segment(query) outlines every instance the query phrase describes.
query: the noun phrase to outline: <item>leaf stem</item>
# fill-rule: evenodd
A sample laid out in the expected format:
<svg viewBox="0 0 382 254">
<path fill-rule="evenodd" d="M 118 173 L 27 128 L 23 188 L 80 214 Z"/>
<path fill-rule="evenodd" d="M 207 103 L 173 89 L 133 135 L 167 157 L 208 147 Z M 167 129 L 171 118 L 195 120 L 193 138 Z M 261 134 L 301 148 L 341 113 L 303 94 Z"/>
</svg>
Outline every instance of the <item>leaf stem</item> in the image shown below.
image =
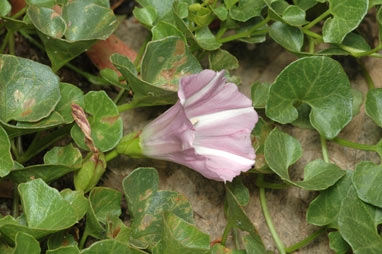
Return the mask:
<svg viewBox="0 0 382 254">
<path fill-rule="evenodd" d="M 330 9 L 329 9 L 323 13 L 308 24 L 303 27 L 302 30 L 308 30 L 321 21 L 329 15 L 331 14 Z"/>
<path fill-rule="evenodd" d="M 289 187 L 291 185 L 285 184 L 282 183 L 282 184 L 266 182 L 264 179 L 264 175 L 260 175 L 256 177 L 255 184 L 258 188 L 262 188 L 277 189 L 284 189 Z"/>
<path fill-rule="evenodd" d="M 357 63 L 359 64 L 360 68 L 361 68 L 362 74 L 367 82 L 369 89 L 374 89 L 375 87 L 374 83 L 370 75 L 365 66 L 360 59 L 357 59 Z"/>
<path fill-rule="evenodd" d="M 119 101 L 123 95 L 126 90 L 127 89 L 122 88 L 119 92 L 118 94 L 113 101 L 114 101 L 115 104 L 118 104 Z"/>
<path fill-rule="evenodd" d="M 20 17 L 25 14 L 27 7 L 25 7 L 23 8 L 13 15 L 12 18 L 16 19 Z"/>
<path fill-rule="evenodd" d="M 233 227 L 232 232 L 233 232 L 233 236 L 236 250 L 237 249 L 240 249 L 241 245 L 240 247 L 239 235 L 238 230 L 236 227 Z"/>
<path fill-rule="evenodd" d="M 19 206 L 20 198 L 18 190 L 18 184 L 15 183 L 14 186 L 13 197 L 12 212 L 12 216 L 15 218 L 17 218 L 19 214 Z"/>
<path fill-rule="evenodd" d="M 310 243 L 319 236 L 326 232 L 326 228 L 323 228 L 319 230 L 310 235 L 301 241 L 285 249 L 287 253 L 292 253 L 297 250 L 309 244 Z"/>
<path fill-rule="evenodd" d="M 332 141 L 338 144 L 343 146 L 352 148 L 367 151 L 371 151 L 378 152 L 378 149 L 376 145 L 371 145 L 361 144 L 353 142 L 337 137 L 332 140 Z"/>
<path fill-rule="evenodd" d="M 87 238 L 89 235 L 87 232 L 86 227 L 85 229 L 80 240 L 79 247 L 80 250 L 84 248 Z"/>
<path fill-rule="evenodd" d="M 228 236 L 231 231 L 233 227 L 233 226 L 232 222 L 228 222 L 226 225 L 226 226 L 224 230 L 221 242 L 221 244 L 225 246 L 228 238 Z"/>
<path fill-rule="evenodd" d="M 119 113 L 121 113 L 130 109 L 136 108 L 136 105 L 133 103 L 124 103 L 126 104 L 119 105 L 118 108 Z"/>
<path fill-rule="evenodd" d="M 25 152 L 19 159 L 18 161 L 22 164 L 28 161 L 32 158 L 58 141 L 66 136 L 71 128 L 72 128 L 72 125 L 68 125 L 66 126 L 61 128 L 49 134 L 45 137 L 42 140 L 41 137 L 38 132 Z"/>
<path fill-rule="evenodd" d="M 10 35 L 8 39 L 9 53 L 9 54 L 14 55 L 15 55 L 15 44 L 14 35 L 13 31 L 9 33 L 11 34 Z"/>
<path fill-rule="evenodd" d="M 106 154 L 105 158 L 106 162 L 107 162 L 117 157 L 119 154 L 115 148 L 114 150 L 113 150 L 107 154 Z"/>
<path fill-rule="evenodd" d="M 320 135 L 321 146 L 322 150 L 322 155 L 325 162 L 328 163 L 331 161 L 329 159 L 328 152 L 326 138 L 322 135 Z"/>
<path fill-rule="evenodd" d="M 140 48 L 138 52 L 138 54 L 134 62 L 134 65 L 137 69 L 139 65 L 146 48 L 147 45 L 150 40 L 151 36 L 152 35 L 148 35 L 145 40 L 143 44 Z"/>
<path fill-rule="evenodd" d="M 229 36 L 219 39 L 217 40 L 221 43 L 225 43 L 234 40 L 242 38 L 247 38 L 251 36 L 255 31 L 256 30 L 261 27 L 268 23 L 270 21 L 270 17 L 268 15 L 266 18 L 259 23 L 253 26 L 253 27 L 246 31 Z"/>
<path fill-rule="evenodd" d="M 264 216 L 270 232 L 278 249 L 280 254 L 286 254 L 286 252 L 285 248 L 276 231 L 274 226 L 270 215 L 268 210 L 266 200 L 265 191 L 264 187 L 259 189 L 260 193 L 260 201 L 263 213 Z"/>
<path fill-rule="evenodd" d="M 321 42 L 323 39 L 323 37 L 319 34 L 316 33 L 309 30 L 302 30 L 303 32 L 304 33 L 309 36 L 313 38 L 319 39 Z"/>
<path fill-rule="evenodd" d="M 4 51 L 9 41 L 9 36 L 10 38 L 11 33 L 8 29 L 7 32 L 3 41 L 0 48 L 0 53 L 1 55 Z"/>
</svg>

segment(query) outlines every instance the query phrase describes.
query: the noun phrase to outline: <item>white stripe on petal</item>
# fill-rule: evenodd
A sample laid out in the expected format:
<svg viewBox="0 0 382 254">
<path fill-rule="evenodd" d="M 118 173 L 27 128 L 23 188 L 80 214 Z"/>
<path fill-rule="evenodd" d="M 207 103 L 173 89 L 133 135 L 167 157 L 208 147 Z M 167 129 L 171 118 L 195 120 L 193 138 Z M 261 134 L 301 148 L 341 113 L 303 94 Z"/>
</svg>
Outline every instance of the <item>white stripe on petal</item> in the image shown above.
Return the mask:
<svg viewBox="0 0 382 254">
<path fill-rule="evenodd" d="M 255 110 L 251 107 L 247 107 L 249 108 L 243 108 L 228 110 L 218 112 L 214 113 L 197 116 L 190 119 L 191 123 L 195 126 L 200 127 L 215 123 L 222 120 L 226 120 L 243 114 L 249 113 L 253 113 L 254 111 Z"/>
<path fill-rule="evenodd" d="M 198 91 L 185 100 L 185 102 L 184 104 L 182 103 L 184 106 L 188 106 L 199 100 L 202 96 L 208 92 L 214 85 L 214 84 L 218 78 L 222 75 L 221 73 L 217 73 L 214 77 L 208 84 Z"/>
<path fill-rule="evenodd" d="M 200 155 L 204 155 L 207 156 L 209 155 L 223 157 L 224 159 L 228 159 L 236 162 L 240 164 L 251 166 L 252 165 L 256 162 L 255 161 L 238 155 L 227 152 L 220 150 L 210 148 L 201 146 L 196 146 L 195 144 L 194 148 L 196 153 Z"/>
</svg>

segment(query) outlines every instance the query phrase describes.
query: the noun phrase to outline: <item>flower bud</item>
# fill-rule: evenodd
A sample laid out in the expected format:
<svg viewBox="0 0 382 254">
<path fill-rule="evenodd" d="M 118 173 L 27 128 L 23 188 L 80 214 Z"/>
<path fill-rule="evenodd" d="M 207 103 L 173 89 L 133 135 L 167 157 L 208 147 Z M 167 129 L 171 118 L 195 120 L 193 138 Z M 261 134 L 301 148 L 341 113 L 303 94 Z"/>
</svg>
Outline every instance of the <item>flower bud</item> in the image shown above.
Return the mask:
<svg viewBox="0 0 382 254">
<path fill-rule="evenodd" d="M 105 157 L 103 153 L 94 153 L 84 162 L 81 169 L 75 174 L 74 179 L 74 185 L 76 190 L 80 190 L 86 193 L 86 192 L 90 191 L 93 187 L 95 187 L 101 177 L 105 171 L 106 167 L 106 162 Z"/>
</svg>

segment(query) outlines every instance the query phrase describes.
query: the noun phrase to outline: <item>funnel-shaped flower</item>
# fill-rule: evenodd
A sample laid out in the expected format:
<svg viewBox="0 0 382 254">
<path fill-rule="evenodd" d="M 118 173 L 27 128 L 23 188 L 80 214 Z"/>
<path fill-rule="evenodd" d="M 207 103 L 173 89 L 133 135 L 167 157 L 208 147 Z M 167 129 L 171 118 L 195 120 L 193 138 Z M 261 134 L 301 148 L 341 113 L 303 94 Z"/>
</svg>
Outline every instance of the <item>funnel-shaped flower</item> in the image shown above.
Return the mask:
<svg viewBox="0 0 382 254">
<path fill-rule="evenodd" d="M 143 155 L 153 158 L 171 161 L 184 165 L 197 171 L 208 178 L 220 181 L 230 181 L 241 172 L 249 170 L 254 163 L 255 155 L 251 142 L 250 134 L 258 118 L 257 113 L 253 109 L 251 100 L 239 92 L 235 83 L 225 83 L 224 72 L 217 73 L 210 70 L 205 70 L 198 74 L 191 75 L 181 79 L 178 93 L 179 101 L 172 107 L 144 128 L 140 136 L 140 144 Z"/>
</svg>

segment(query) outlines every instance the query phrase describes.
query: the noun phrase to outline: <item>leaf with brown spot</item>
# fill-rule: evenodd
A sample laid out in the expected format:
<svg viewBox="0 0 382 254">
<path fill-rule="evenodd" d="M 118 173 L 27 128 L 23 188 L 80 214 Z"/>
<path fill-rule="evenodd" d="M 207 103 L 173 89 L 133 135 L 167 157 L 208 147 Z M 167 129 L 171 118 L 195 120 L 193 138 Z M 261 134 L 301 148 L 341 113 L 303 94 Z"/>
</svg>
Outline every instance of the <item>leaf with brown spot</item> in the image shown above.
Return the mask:
<svg viewBox="0 0 382 254">
<path fill-rule="evenodd" d="M 144 56 L 142 60 L 142 79 L 147 82 L 171 91 L 177 91 L 179 79 L 186 75 L 198 73 L 202 70 L 198 61 L 192 54 L 182 39 L 174 36 L 170 36 L 163 39 L 149 42 Z"/>
<path fill-rule="evenodd" d="M 83 120 L 85 112 L 90 115 L 88 123 L 83 122 L 81 128 L 77 126 L 73 126 L 71 133 L 73 139 L 79 147 L 85 150 L 90 150 L 86 140 L 94 140 L 94 146 L 102 152 L 108 151 L 114 148 L 119 142 L 122 137 L 123 126 L 121 117 L 120 117 L 117 106 L 115 104 L 104 91 L 92 91 L 85 95 L 85 103 L 84 112 L 80 113 L 82 115 L 76 116 L 82 118 Z M 81 131 L 82 128 L 86 131 Z"/>
</svg>

